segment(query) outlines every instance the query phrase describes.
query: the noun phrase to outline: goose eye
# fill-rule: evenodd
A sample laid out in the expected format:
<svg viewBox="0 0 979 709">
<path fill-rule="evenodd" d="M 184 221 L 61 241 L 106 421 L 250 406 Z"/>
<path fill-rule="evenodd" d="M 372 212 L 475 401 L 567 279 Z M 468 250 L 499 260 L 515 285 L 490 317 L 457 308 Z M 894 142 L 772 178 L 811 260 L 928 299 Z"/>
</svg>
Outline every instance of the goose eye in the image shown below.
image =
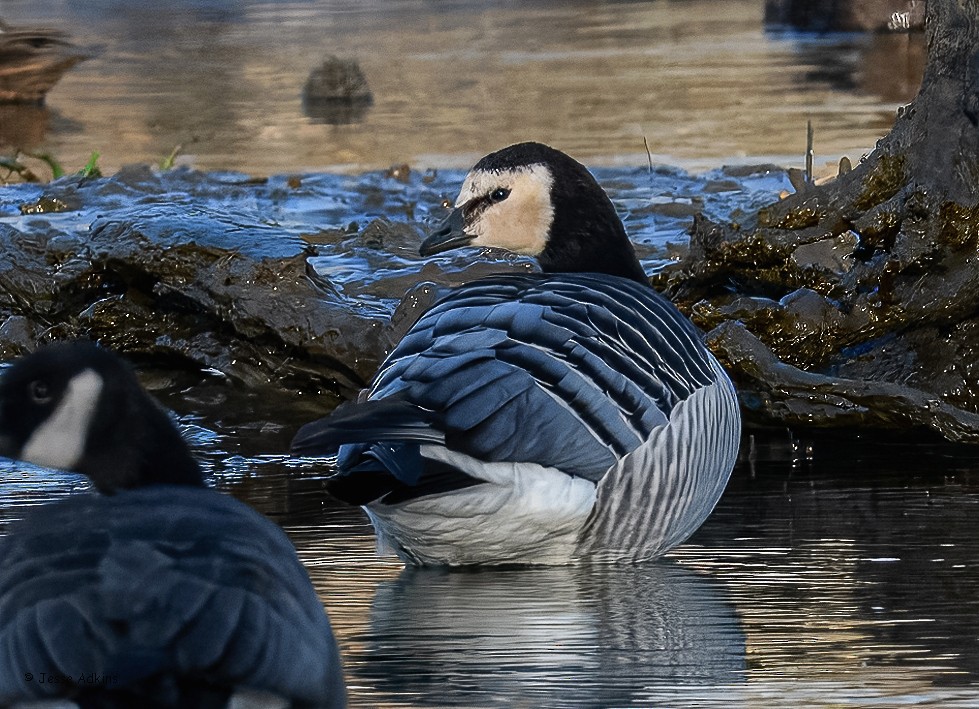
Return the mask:
<svg viewBox="0 0 979 709">
<path fill-rule="evenodd" d="M 489 196 L 490 201 L 495 203 L 500 202 L 506 199 L 510 195 L 510 190 L 505 188 L 498 188 L 491 192 Z"/>
<path fill-rule="evenodd" d="M 52 398 L 50 388 L 47 383 L 41 380 L 34 380 L 29 387 L 30 395 L 34 403 L 41 404 L 45 404 L 50 402 Z"/>
</svg>

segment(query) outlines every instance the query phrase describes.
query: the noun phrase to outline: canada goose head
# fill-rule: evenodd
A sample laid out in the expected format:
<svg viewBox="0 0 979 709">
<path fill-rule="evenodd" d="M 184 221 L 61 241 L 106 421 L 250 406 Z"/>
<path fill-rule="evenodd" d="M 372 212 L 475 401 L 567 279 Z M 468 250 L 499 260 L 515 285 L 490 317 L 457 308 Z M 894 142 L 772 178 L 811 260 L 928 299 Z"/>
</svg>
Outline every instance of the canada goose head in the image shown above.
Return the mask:
<svg viewBox="0 0 979 709">
<path fill-rule="evenodd" d="M 110 493 L 120 489 L 160 483 L 203 485 L 202 473 L 170 417 L 144 390 L 129 365 L 117 356 L 90 342 L 76 342 L 50 346 L 18 360 L 0 376 L 0 455 L 46 467 L 63 469 L 87 475 L 101 492 Z"/>
<path fill-rule="evenodd" d="M 464 246 L 494 247 L 534 257 L 544 272 L 592 272 L 609 274 L 649 283 L 610 199 L 588 170 L 566 154 L 542 144 L 529 142 L 513 145 L 481 158 L 466 176 L 452 212 L 421 245 L 420 253 L 425 256 Z"/>
</svg>

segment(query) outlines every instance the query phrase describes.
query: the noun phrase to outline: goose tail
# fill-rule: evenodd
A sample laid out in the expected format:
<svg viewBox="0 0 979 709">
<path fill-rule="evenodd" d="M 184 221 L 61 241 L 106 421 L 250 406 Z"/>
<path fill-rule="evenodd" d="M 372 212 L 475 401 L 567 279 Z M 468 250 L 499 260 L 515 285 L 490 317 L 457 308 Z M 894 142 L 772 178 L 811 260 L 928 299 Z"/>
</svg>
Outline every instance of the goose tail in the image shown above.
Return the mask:
<svg viewBox="0 0 979 709">
<path fill-rule="evenodd" d="M 353 505 L 365 505 L 398 490 L 417 486 L 426 468 L 419 449 L 422 444 L 444 445 L 446 434 L 438 427 L 435 413 L 406 401 L 391 398 L 372 401 L 344 403 L 327 417 L 305 425 L 298 431 L 290 446 L 293 455 L 315 457 L 337 455 L 337 472 L 327 480 L 327 489 L 333 496 Z"/>
</svg>

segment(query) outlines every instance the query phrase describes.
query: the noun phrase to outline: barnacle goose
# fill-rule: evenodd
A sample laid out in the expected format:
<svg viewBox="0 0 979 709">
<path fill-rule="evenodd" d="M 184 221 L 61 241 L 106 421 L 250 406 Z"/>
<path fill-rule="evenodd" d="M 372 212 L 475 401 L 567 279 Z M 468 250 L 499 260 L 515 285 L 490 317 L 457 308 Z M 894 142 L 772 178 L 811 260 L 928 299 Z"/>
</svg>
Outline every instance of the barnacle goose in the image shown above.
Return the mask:
<svg viewBox="0 0 979 709">
<path fill-rule="evenodd" d="M 736 459 L 740 435 L 740 417 L 733 386 L 691 323 L 651 287 L 610 199 L 583 165 L 555 149 L 536 143 L 518 143 L 482 158 L 466 176 L 453 212 L 420 246 L 424 256 L 463 246 L 498 247 L 535 257 L 543 274 L 486 277 L 452 290 L 425 313 L 386 359 L 360 401 L 344 404 L 330 416 L 302 427 L 293 441 L 293 452 L 305 456 L 336 454 L 338 471 L 328 485 L 334 496 L 365 508 L 377 531 L 379 547 L 391 549 L 408 563 L 442 565 L 640 561 L 657 557 L 689 537 L 704 521 L 723 492 Z"/>
<path fill-rule="evenodd" d="M 345 693 L 337 647 L 327 616 L 291 543 L 279 527 L 243 503 L 204 486 L 202 472 L 169 417 L 141 387 L 132 371 L 120 358 L 90 343 L 71 343 L 48 347 L 14 363 L 0 378 L 0 455 L 86 474 L 100 492 L 77 495 L 27 511 L 0 542 L 0 707 L 63 698 L 83 707 L 345 706 Z"/>
</svg>

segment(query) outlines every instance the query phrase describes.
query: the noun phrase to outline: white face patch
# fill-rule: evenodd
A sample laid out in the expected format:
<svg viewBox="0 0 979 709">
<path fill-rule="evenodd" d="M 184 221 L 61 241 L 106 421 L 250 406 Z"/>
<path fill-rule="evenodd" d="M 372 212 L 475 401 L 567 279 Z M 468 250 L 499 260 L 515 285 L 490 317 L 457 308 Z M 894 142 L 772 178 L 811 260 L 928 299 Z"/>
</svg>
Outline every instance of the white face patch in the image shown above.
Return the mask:
<svg viewBox="0 0 979 709">
<path fill-rule="evenodd" d="M 470 245 L 502 248 L 516 253 L 534 256 L 539 255 L 545 248 L 554 215 L 550 194 L 553 177 L 549 169 L 543 165 L 531 165 L 497 172 L 489 171 L 472 171 L 466 177 L 455 206 L 460 207 L 475 199 L 486 197 L 498 188 L 508 189 L 511 193 L 505 200 L 490 204 L 478 213 L 473 222 L 466 224 L 465 231 L 475 237 Z"/>
<path fill-rule="evenodd" d="M 23 460 L 40 466 L 71 470 L 82 460 L 90 424 L 103 386 L 103 380 L 94 370 L 87 369 L 71 379 L 60 402 L 54 411 L 33 433 L 24 446 L 20 456 Z"/>
</svg>

